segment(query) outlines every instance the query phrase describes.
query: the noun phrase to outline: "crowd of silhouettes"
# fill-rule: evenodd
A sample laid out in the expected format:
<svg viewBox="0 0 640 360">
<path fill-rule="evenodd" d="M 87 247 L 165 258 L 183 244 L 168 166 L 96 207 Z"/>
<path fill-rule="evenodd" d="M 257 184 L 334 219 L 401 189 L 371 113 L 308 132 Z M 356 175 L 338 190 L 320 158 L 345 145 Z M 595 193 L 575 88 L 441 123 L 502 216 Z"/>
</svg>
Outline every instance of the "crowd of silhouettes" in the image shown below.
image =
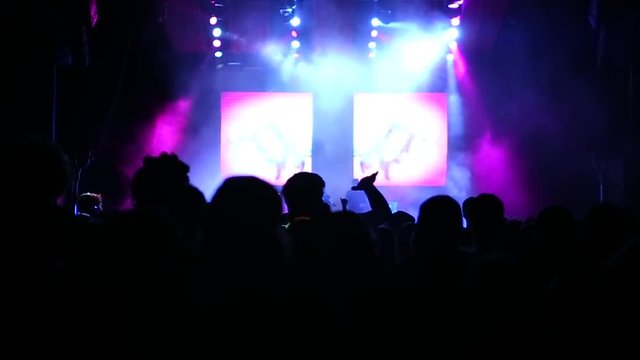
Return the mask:
<svg viewBox="0 0 640 360">
<path fill-rule="evenodd" d="M 113 352 L 134 348 L 145 351 L 197 349 L 216 352 L 235 344 L 244 351 L 263 341 L 275 349 L 306 343 L 308 351 L 352 344 L 372 353 L 384 348 L 430 354 L 494 354 L 504 350 L 516 357 L 557 348 L 583 354 L 596 350 L 632 348 L 638 340 L 640 267 L 638 220 L 617 206 L 596 204 L 584 219 L 577 219 L 564 207 L 550 206 L 526 221 L 506 219 L 503 201 L 490 193 L 467 198 L 461 205 L 447 194 L 424 199 L 417 218 L 403 211 L 392 213 L 384 196 L 375 186 L 376 173 L 359 180 L 351 189 L 367 196 L 370 212 L 334 211 L 323 201 L 325 182 L 319 174 L 303 172 L 291 176 L 279 192 L 271 185 L 251 175 L 227 178 L 209 200 L 189 180 L 189 166 L 172 153 L 146 158 L 131 180 L 132 209 L 121 212 L 102 208 L 102 198 L 96 194 L 84 194 L 78 199 L 76 214 L 58 205 L 70 179 L 64 155 L 55 145 L 31 141 L 15 148 L 8 165 L 13 175 L 5 177 L 8 187 L 4 248 L 9 280 L 6 295 L 11 341 L 27 350 Z M 289 212 L 283 214 L 283 199 Z"/>
</svg>

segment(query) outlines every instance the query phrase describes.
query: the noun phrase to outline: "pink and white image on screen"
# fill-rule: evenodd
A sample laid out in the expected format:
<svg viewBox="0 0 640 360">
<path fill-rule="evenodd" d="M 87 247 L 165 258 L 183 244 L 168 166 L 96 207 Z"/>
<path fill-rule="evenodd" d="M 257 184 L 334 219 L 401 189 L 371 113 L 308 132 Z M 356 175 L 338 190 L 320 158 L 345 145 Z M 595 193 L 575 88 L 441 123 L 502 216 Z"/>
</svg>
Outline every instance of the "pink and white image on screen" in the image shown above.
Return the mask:
<svg viewBox="0 0 640 360">
<path fill-rule="evenodd" d="M 361 178 L 378 170 L 376 184 L 383 186 L 444 186 L 446 181 L 448 132 L 447 97 L 445 93 L 363 93 L 354 95 L 354 178 Z"/>
<path fill-rule="evenodd" d="M 313 98 L 311 93 L 272 93 L 226 92 L 221 94 L 221 176 L 226 177 L 240 175 L 254 175 L 274 185 L 283 185 L 289 177 L 300 171 L 312 171 L 312 155 Z"/>
</svg>

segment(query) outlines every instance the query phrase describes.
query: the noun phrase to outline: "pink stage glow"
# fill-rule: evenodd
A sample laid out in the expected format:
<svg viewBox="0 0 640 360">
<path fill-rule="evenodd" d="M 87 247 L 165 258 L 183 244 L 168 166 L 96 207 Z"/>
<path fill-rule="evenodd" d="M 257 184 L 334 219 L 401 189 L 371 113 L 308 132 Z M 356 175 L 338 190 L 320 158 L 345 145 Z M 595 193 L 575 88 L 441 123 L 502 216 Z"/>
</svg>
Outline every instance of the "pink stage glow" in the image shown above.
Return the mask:
<svg viewBox="0 0 640 360">
<path fill-rule="evenodd" d="M 447 145 L 448 129 L 447 98 L 445 93 L 370 93 L 370 94 L 354 94 L 354 178 L 360 178 L 379 170 L 376 184 L 383 186 L 445 186 L 447 169 Z"/>
<path fill-rule="evenodd" d="M 129 159 L 123 165 L 122 170 L 126 177 L 130 178 L 138 168 L 142 165 L 142 161 L 145 156 L 156 156 L 163 152 L 173 153 L 177 153 L 180 149 L 190 114 L 192 103 L 192 99 L 180 99 L 165 106 L 160 110 L 151 124 L 149 129 L 142 134 L 140 143 L 141 147 L 132 147 L 129 155 Z"/>
<path fill-rule="evenodd" d="M 450 46 L 451 53 L 453 54 L 456 61 L 454 64 L 455 75 L 459 82 L 462 82 L 464 87 L 465 77 L 467 70 L 467 65 L 466 60 L 456 42 L 456 46 Z"/>
<path fill-rule="evenodd" d="M 141 147 L 137 147 L 130 152 L 130 156 L 123 169 L 124 173 L 127 177 L 131 177 L 138 168 L 142 165 L 142 161 L 145 156 L 157 156 L 163 152 L 174 153 L 178 152 L 183 140 L 185 130 L 190 114 L 192 101 L 189 99 L 180 99 L 167 105 L 159 111 L 149 129 L 142 134 Z"/>
<path fill-rule="evenodd" d="M 99 19 L 99 15 L 98 11 L 97 0 L 91 0 L 90 3 L 90 16 L 91 24 L 92 28 L 95 27 Z"/>
<path fill-rule="evenodd" d="M 190 99 L 181 99 L 166 106 L 156 117 L 146 143 L 146 154 L 156 156 L 163 152 L 177 152 L 182 144 L 186 127 L 190 113 L 192 102 Z"/>
<path fill-rule="evenodd" d="M 477 193 L 493 193 L 503 200 L 507 214 L 511 216 L 522 217 L 528 215 L 530 206 L 526 187 L 521 175 L 522 171 L 519 167 L 519 161 L 510 150 L 510 146 L 505 142 L 498 142 L 489 133 L 485 133 L 480 139 L 476 146 L 473 157 L 473 169 L 475 186 Z"/>
<path fill-rule="evenodd" d="M 135 172 L 142 166 L 143 159 L 147 156 L 158 156 L 161 152 L 178 153 L 183 143 L 184 137 L 191 112 L 192 104 L 192 99 L 180 99 L 164 106 L 155 117 L 148 130 L 141 135 L 140 147 L 136 146 L 131 148 L 128 159 L 122 165 L 121 170 L 125 177 L 130 180 Z M 132 207 L 131 198 L 126 200 L 122 207 L 124 209 Z"/>
<path fill-rule="evenodd" d="M 311 171 L 312 165 L 313 98 L 311 93 L 247 93 L 225 92 L 221 98 L 221 176 L 226 177 L 237 175 L 255 175 L 275 185 L 282 185 L 292 175 L 301 171 Z"/>
</svg>

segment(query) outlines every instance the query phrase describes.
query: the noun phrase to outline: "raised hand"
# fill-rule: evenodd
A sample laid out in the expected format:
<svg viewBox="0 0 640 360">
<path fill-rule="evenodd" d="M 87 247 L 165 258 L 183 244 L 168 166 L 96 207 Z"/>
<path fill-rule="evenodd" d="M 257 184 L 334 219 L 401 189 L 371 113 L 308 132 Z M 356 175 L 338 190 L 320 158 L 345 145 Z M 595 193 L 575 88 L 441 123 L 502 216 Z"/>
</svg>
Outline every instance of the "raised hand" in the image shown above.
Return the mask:
<svg viewBox="0 0 640 360">
<path fill-rule="evenodd" d="M 356 190 L 365 190 L 374 186 L 375 181 L 378 174 L 377 170 L 376 172 L 361 179 L 355 187 L 354 185 L 351 189 L 355 191 Z"/>
</svg>

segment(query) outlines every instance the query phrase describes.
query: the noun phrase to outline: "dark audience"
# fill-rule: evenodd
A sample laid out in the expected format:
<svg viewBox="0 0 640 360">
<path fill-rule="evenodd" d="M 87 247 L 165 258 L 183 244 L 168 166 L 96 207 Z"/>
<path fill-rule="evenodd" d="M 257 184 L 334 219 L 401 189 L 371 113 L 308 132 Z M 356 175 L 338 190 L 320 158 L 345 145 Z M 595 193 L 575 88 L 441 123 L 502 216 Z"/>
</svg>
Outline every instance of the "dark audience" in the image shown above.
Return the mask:
<svg viewBox="0 0 640 360">
<path fill-rule="evenodd" d="M 99 220 L 102 214 L 103 210 L 103 203 L 101 194 L 89 193 L 84 193 L 79 196 L 75 206 L 76 208 L 75 210 L 76 216 L 84 221 L 90 222 Z"/>
<path fill-rule="evenodd" d="M 640 273 L 638 220 L 614 205 L 596 205 L 581 222 L 563 207 L 549 206 L 529 222 L 507 220 L 503 201 L 491 193 L 466 199 L 461 206 L 452 196 L 437 195 L 423 201 L 417 219 L 403 211 L 392 213 L 385 198 L 375 185 L 376 173 L 361 179 L 350 191 L 363 193 L 372 208 L 369 212 L 333 211 L 323 200 L 325 183 L 320 174 L 301 172 L 289 178 L 280 195 L 273 186 L 253 176 L 226 178 L 209 202 L 189 180 L 189 166 L 172 153 L 146 158 L 130 183 L 134 208 L 101 217 L 101 198 L 87 193 L 76 200 L 80 217 L 58 205 L 69 180 L 65 155 L 54 145 L 34 142 L 21 145 L 10 165 L 16 177 L 7 177 L 11 189 L 7 195 L 8 223 L 5 228 L 4 253 L 8 265 L 11 335 L 27 349 L 115 354 L 130 348 L 145 351 L 196 349 L 215 353 L 234 344 L 250 348 L 267 339 L 272 347 L 291 348 L 293 342 L 321 348 L 368 343 L 366 352 L 386 346 L 428 354 L 497 354 L 510 351 L 513 357 L 559 349 L 581 356 L 606 347 L 632 348 L 637 339 Z M 282 198 L 289 212 L 283 215 Z"/>
</svg>

